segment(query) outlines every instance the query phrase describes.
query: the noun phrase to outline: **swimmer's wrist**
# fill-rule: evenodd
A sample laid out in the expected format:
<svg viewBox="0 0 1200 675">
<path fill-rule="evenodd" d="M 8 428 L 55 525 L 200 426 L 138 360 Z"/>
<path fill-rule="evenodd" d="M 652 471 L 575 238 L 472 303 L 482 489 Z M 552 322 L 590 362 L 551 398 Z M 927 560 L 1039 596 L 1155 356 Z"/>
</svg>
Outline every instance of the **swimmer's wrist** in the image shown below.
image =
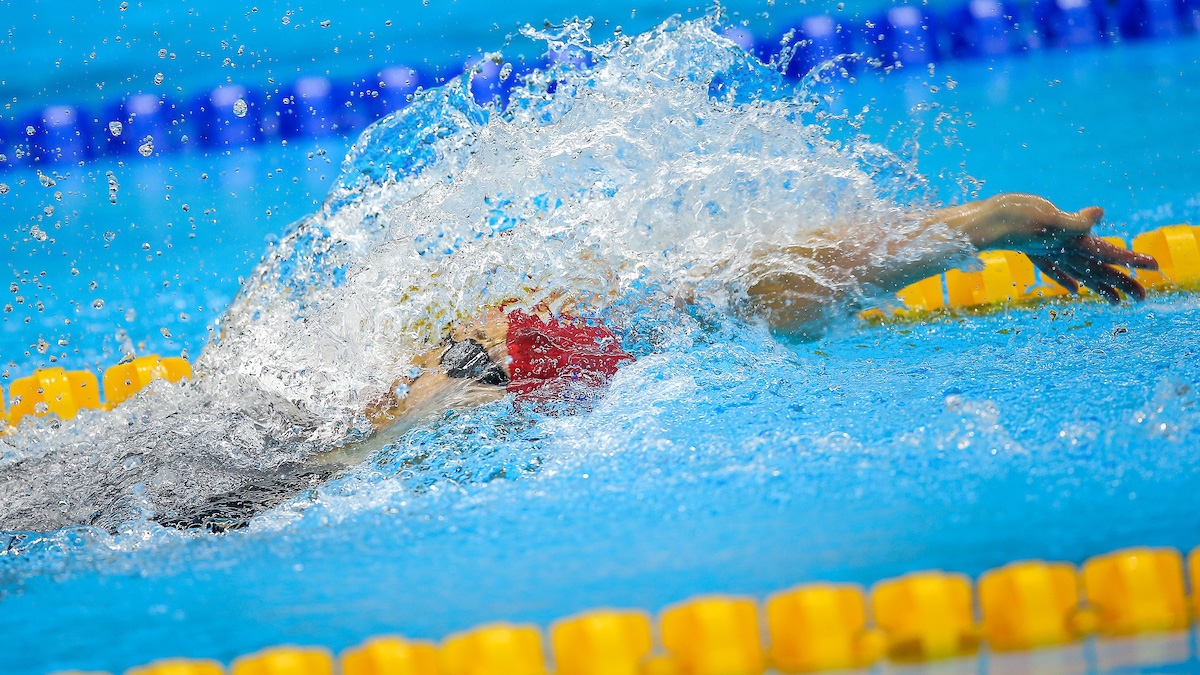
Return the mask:
<svg viewBox="0 0 1200 675">
<path fill-rule="evenodd" d="M 1003 201 L 997 198 L 1003 195 L 965 204 L 957 208 L 958 212 L 950 219 L 953 227 L 979 252 L 1000 247 L 1012 238 L 1013 232 L 1011 225 L 1003 216 L 1005 206 Z"/>
</svg>

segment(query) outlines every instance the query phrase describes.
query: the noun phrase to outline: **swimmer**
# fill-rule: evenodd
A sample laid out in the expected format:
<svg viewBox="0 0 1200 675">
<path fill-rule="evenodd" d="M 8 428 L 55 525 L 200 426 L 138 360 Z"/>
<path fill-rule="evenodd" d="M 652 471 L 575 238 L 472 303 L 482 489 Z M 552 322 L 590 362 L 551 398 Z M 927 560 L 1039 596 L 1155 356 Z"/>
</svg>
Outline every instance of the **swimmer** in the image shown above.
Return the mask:
<svg viewBox="0 0 1200 675">
<path fill-rule="evenodd" d="M 777 333 L 803 337 L 816 335 L 833 320 L 857 308 L 830 289 L 844 284 L 818 283 L 814 269 L 823 277 L 890 294 L 916 281 L 961 265 L 973 254 L 990 248 L 1023 251 L 1046 275 L 1074 294 L 1085 284 L 1110 303 L 1119 303 L 1122 293 L 1139 301 L 1145 299 L 1145 288 L 1120 267 L 1158 269 L 1153 257 L 1118 248 L 1090 233 L 1104 214 L 1099 206 L 1068 213 L 1043 198 L 1025 194 L 1004 194 L 916 217 L 902 238 L 885 232 L 878 241 L 851 240 L 832 233 L 818 233 L 802 244 L 782 247 L 756 259 L 740 275 L 747 291 L 740 311 L 746 318 L 763 320 Z M 444 412 L 497 400 L 510 393 L 519 399 L 552 400 L 605 385 L 623 364 L 634 359 L 621 348 L 620 339 L 600 322 L 571 316 L 571 311 L 540 306 L 534 309 L 490 308 L 472 324 L 451 327 L 444 342 L 425 351 L 414 360 L 412 373 L 396 378 L 389 391 L 369 404 L 364 412 L 373 432 L 365 440 L 323 453 L 309 465 L 284 467 L 268 478 L 233 494 L 210 501 L 199 511 L 157 519 L 165 525 L 222 530 L 245 525 L 250 516 L 324 480 L 340 469 L 356 464 L 413 428 Z"/>
</svg>

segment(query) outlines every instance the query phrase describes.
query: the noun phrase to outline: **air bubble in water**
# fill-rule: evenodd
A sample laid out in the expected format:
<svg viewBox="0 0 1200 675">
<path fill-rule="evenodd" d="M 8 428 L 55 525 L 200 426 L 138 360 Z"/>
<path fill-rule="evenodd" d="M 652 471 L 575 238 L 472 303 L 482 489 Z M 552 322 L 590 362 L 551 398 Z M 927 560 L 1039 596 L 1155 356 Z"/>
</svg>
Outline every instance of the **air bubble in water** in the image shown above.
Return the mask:
<svg viewBox="0 0 1200 675">
<path fill-rule="evenodd" d="M 116 235 L 113 231 L 106 231 L 103 236 L 103 237 L 106 242 L 110 242 L 114 240 Z"/>
<path fill-rule="evenodd" d="M 154 77 L 154 81 L 155 85 L 161 85 L 165 79 L 163 72 L 157 72 Z"/>
<path fill-rule="evenodd" d="M 10 189 L 9 185 L 5 183 L 0 183 L 0 195 L 8 193 Z"/>
<path fill-rule="evenodd" d="M 167 328 L 164 327 L 160 329 L 160 332 L 165 338 L 170 339 L 172 336 L 170 332 Z"/>
<path fill-rule="evenodd" d="M 290 17 L 286 16 L 282 17 L 281 21 L 283 25 L 289 25 L 291 21 Z"/>
<path fill-rule="evenodd" d="M 49 236 L 35 224 L 30 231 L 30 235 L 36 240 L 40 242 L 44 242 Z"/>
<path fill-rule="evenodd" d="M 46 415 L 49 411 L 49 407 L 47 402 L 43 401 L 38 401 L 34 406 L 35 412 L 40 415 Z"/>
<path fill-rule="evenodd" d="M 95 299 L 92 303 L 93 309 L 102 309 L 105 303 L 103 299 Z"/>
<path fill-rule="evenodd" d="M 151 136 L 147 136 L 143 143 L 138 147 L 138 151 L 143 157 L 148 157 L 154 152 L 153 140 Z"/>
<path fill-rule="evenodd" d="M 247 114 L 248 108 L 247 104 L 244 99 L 238 98 L 233 105 L 233 111 L 236 117 L 243 117 Z"/>
<path fill-rule="evenodd" d="M 119 137 L 123 131 L 123 127 L 120 121 L 111 121 L 108 126 L 110 132 L 113 137 Z"/>
<path fill-rule="evenodd" d="M 124 11 L 128 9 L 129 5 L 128 1 L 124 1 L 120 3 L 119 8 L 120 11 Z"/>
<path fill-rule="evenodd" d="M 164 48 L 163 48 L 159 50 L 158 54 L 159 58 L 165 59 L 168 55 L 168 51 Z"/>
</svg>

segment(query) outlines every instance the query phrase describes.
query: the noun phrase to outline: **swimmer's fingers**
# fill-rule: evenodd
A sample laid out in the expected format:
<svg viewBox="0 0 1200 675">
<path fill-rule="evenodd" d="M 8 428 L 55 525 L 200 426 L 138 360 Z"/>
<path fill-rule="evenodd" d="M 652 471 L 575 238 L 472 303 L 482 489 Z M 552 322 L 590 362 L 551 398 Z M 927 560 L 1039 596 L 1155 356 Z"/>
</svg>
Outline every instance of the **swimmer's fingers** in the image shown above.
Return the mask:
<svg viewBox="0 0 1200 675">
<path fill-rule="evenodd" d="M 1049 258 L 1044 256 L 1031 254 L 1029 257 L 1042 272 L 1071 293 L 1076 295 L 1079 290 L 1079 282 L 1063 270 L 1053 261 Z"/>
<path fill-rule="evenodd" d="M 1071 242 L 1071 248 L 1079 254 L 1093 260 L 1112 265 L 1154 270 L 1158 269 L 1158 263 L 1153 257 L 1119 247 L 1099 237 L 1091 235 L 1083 235 Z"/>
<path fill-rule="evenodd" d="M 1147 293 L 1141 283 L 1132 277 L 1124 270 L 1106 263 L 1099 263 L 1099 269 L 1097 273 L 1097 278 L 1121 291 L 1138 301 L 1144 301 Z"/>
<path fill-rule="evenodd" d="M 1139 301 L 1145 300 L 1146 295 L 1144 287 L 1124 271 L 1111 265 L 1079 256 L 1072 256 L 1063 262 L 1063 266 L 1071 275 L 1096 292 L 1112 305 L 1120 302 L 1119 290 Z"/>
</svg>

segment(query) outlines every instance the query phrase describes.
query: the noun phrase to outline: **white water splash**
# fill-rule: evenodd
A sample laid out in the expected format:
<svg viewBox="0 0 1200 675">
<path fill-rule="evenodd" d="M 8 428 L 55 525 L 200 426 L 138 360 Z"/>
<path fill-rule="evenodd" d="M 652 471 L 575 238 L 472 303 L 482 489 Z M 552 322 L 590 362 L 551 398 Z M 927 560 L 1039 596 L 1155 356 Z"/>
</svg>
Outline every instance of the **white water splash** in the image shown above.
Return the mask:
<svg viewBox="0 0 1200 675">
<path fill-rule="evenodd" d="M 666 304 L 683 292 L 720 311 L 734 307 L 745 289 L 744 271 L 778 249 L 820 231 L 853 238 L 862 230 L 901 232 L 905 214 L 932 204 L 930 190 L 912 166 L 862 137 L 833 139 L 818 96 L 786 87 L 779 74 L 715 33 L 713 17 L 690 22 L 672 21 L 644 35 L 591 46 L 584 25 L 574 23 L 555 33 L 526 32 L 556 50 L 575 50 L 586 57 L 526 76 L 504 113 L 472 102 L 467 76 L 418 96 L 413 105 L 365 130 L 344 163 L 343 173 L 320 212 L 296 224 L 256 268 L 197 364 L 198 381 L 184 388 L 162 384 L 110 414 L 87 414 L 72 422 L 24 422 L 20 433 L 3 441 L 0 477 L 0 530 L 45 530 L 82 522 L 115 530 L 234 489 L 269 471 L 349 439 L 362 428 L 361 408 L 409 367 L 409 358 L 441 338 L 448 326 L 507 299 L 531 304 L 566 289 L 598 313 L 618 301 Z M 845 288 L 841 293 L 860 296 L 865 289 Z"/>
</svg>

